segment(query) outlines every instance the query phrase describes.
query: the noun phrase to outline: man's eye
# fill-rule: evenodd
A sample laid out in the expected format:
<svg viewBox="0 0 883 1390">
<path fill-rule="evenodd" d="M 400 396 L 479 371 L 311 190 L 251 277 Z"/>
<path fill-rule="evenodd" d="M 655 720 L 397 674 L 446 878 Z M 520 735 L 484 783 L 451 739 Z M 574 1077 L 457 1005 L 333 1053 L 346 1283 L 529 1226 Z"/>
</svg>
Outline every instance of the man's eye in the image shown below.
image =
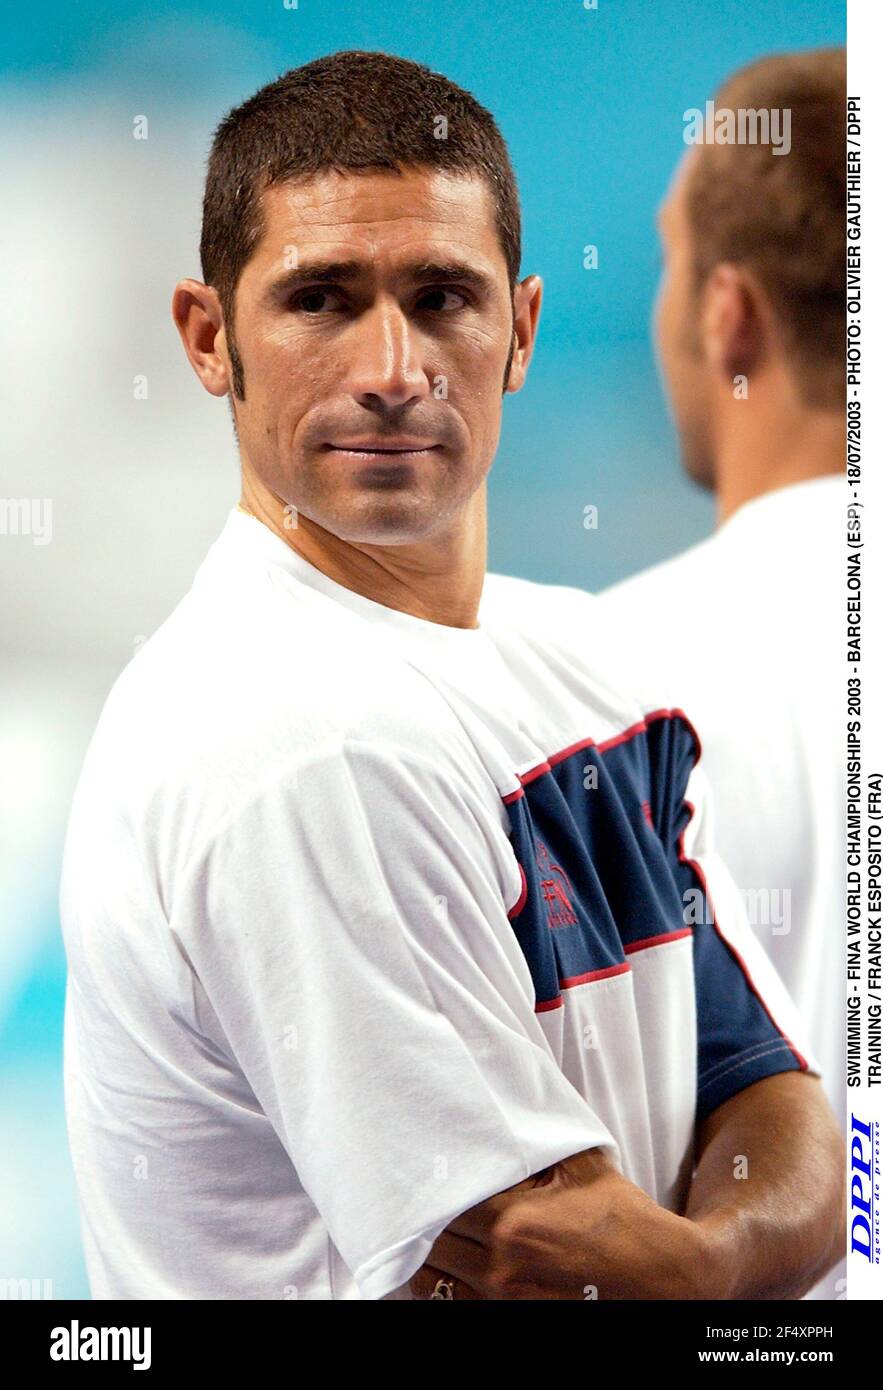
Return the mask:
<svg viewBox="0 0 883 1390">
<path fill-rule="evenodd" d="M 335 291 L 320 287 L 317 287 L 304 291 L 293 300 L 292 307 L 313 315 L 328 311 L 329 307 L 327 301 L 339 300 L 340 296 Z M 340 306 L 332 302 L 331 309 Z"/>
<path fill-rule="evenodd" d="M 333 289 L 317 286 L 300 292 L 291 301 L 292 308 L 312 316 L 318 316 L 325 313 L 338 311 L 343 305 L 342 296 Z M 417 306 L 420 311 L 448 313 L 453 312 L 465 306 L 468 302 L 467 297 L 459 290 L 442 287 L 425 290 L 421 295 Z"/>
<path fill-rule="evenodd" d="M 459 290 L 443 287 L 429 289 L 421 296 L 418 307 L 423 310 L 445 312 L 451 312 L 463 307 L 468 303 L 467 297 Z M 445 295 L 461 302 L 450 304 L 445 307 L 444 303 Z"/>
</svg>

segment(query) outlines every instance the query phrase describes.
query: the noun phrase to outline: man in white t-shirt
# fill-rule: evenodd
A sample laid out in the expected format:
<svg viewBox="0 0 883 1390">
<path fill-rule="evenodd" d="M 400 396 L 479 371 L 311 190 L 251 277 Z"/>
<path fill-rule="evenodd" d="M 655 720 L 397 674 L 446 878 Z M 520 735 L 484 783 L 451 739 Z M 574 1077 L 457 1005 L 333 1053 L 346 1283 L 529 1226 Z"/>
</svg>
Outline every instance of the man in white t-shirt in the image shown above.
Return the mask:
<svg viewBox="0 0 883 1390">
<path fill-rule="evenodd" d="M 714 852 L 696 738 L 688 717 L 629 675 L 591 600 L 577 592 L 485 573 L 485 481 L 497 444 L 503 393 L 521 389 L 533 347 L 542 286 L 534 275 L 519 282 L 518 202 L 505 147 L 489 113 L 439 74 L 388 54 L 338 53 L 284 76 L 228 116 L 217 132 L 208 170 L 202 244 L 205 281 L 179 284 L 173 310 L 189 358 L 206 389 L 231 398 L 242 462 L 242 495 L 186 597 L 115 683 L 91 745 L 72 808 L 62 882 L 62 917 L 70 971 L 65 1041 L 67 1110 L 92 1291 L 97 1298 L 406 1298 L 412 1276 L 433 1297 L 507 1296 L 640 1298 L 796 1296 L 829 1265 L 842 1227 L 842 1146 L 790 1000 L 750 932 L 731 880 Z M 504 1207 L 481 1274 L 420 1270 L 442 1233 L 490 1199 Z M 540 1214 L 558 1255 L 546 1268 L 513 1254 Z M 733 1182 L 733 1154 L 747 1156 L 752 1182 Z"/>
<path fill-rule="evenodd" d="M 695 150 L 682 165 L 660 218 L 667 266 L 658 309 L 659 353 L 690 476 L 716 492 L 719 525 L 714 537 L 609 589 L 601 600 L 648 667 L 657 669 L 696 722 L 715 799 L 717 844 L 746 901 L 749 917 L 805 1018 L 831 1103 L 845 1128 L 845 995 L 843 982 L 846 827 L 845 667 L 842 647 L 847 486 L 845 479 L 845 52 L 831 50 L 767 59 L 736 75 L 715 98 L 718 109 L 788 110 L 791 126 L 787 158 L 762 145 L 715 145 Z M 816 1295 L 831 1299 L 843 1290 L 843 1264 L 831 1273 Z"/>
</svg>

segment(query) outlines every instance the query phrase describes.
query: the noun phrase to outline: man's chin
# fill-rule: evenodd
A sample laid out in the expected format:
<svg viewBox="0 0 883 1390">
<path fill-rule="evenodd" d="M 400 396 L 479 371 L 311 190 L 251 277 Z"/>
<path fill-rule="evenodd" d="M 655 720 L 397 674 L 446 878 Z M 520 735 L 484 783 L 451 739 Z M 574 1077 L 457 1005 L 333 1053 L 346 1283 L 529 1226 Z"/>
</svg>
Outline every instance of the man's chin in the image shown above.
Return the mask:
<svg viewBox="0 0 883 1390">
<path fill-rule="evenodd" d="M 395 503 L 391 499 L 381 504 L 375 500 L 369 508 L 354 509 L 341 516 L 329 527 L 339 539 L 354 544 L 377 545 L 395 545 L 418 544 L 429 539 L 439 528 L 438 509 L 431 515 L 423 508 L 417 509 L 406 503 Z"/>
<path fill-rule="evenodd" d="M 712 490 L 715 484 L 713 460 L 710 453 L 703 448 L 689 445 L 686 441 L 682 440 L 681 449 L 681 455 L 684 471 L 692 482 L 705 489 Z"/>
</svg>

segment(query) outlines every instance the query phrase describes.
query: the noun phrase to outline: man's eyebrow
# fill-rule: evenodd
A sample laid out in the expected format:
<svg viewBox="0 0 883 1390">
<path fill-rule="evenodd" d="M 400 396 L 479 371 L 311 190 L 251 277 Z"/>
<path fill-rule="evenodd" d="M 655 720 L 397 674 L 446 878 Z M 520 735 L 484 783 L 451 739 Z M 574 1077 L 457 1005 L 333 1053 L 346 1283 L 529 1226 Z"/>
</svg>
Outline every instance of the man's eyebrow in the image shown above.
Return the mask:
<svg viewBox="0 0 883 1390">
<path fill-rule="evenodd" d="M 412 267 L 410 271 L 411 278 L 417 283 L 456 282 L 472 287 L 477 291 L 489 293 L 493 287 L 492 277 L 468 263 L 460 261 L 444 262 L 445 263 L 424 262 Z"/>
<path fill-rule="evenodd" d="M 352 283 L 365 275 L 368 268 L 365 263 L 358 261 L 316 261 L 289 269 L 272 281 L 267 290 L 268 296 L 277 299 L 307 285 Z M 447 282 L 454 282 L 473 288 L 477 293 L 490 294 L 494 283 L 492 277 L 466 262 L 459 261 L 439 262 L 422 261 L 401 269 L 402 276 L 420 285 Z"/>
</svg>

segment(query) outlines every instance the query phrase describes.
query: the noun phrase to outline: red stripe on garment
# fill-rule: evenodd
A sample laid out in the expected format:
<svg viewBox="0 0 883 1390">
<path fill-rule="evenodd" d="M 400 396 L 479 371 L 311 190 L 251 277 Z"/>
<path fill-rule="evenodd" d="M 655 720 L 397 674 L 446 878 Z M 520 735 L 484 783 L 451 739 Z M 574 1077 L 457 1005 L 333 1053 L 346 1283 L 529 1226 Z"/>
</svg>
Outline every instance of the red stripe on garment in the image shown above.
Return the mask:
<svg viewBox="0 0 883 1390">
<path fill-rule="evenodd" d="M 551 767 L 564 760 L 575 753 L 584 749 L 597 746 L 594 739 L 590 738 L 586 738 L 569 746 L 557 753 L 549 756 L 547 760 L 547 765 Z"/>
<path fill-rule="evenodd" d="M 597 745 L 599 753 L 604 752 L 613 747 L 630 740 L 641 733 L 647 732 L 647 718 L 658 718 L 665 717 L 670 713 L 667 711 L 660 711 L 651 716 L 647 716 L 639 722 L 631 726 L 619 734 L 608 739 Z"/>
<path fill-rule="evenodd" d="M 702 743 L 697 731 L 691 720 L 681 708 L 677 707 L 670 710 L 659 710 L 645 715 L 645 722 L 649 724 L 661 718 L 680 718 L 690 732 L 696 745 L 696 756 L 698 761 L 702 754 Z"/>
<path fill-rule="evenodd" d="M 560 988 L 571 988 L 582 984 L 604 979 L 630 972 L 631 968 L 625 961 L 602 969 L 559 980 Z"/>
<path fill-rule="evenodd" d="M 587 983 L 598 981 L 631 972 L 631 968 L 627 962 L 622 962 L 608 967 L 571 977 L 567 977 L 559 981 L 559 986 L 562 990 L 572 988 Z M 543 1012 L 562 1007 L 564 998 L 560 995 L 554 999 L 536 1004 L 534 1012 Z"/>
<path fill-rule="evenodd" d="M 509 910 L 508 915 L 509 920 L 515 919 L 523 909 L 527 898 L 528 890 L 528 886 L 525 872 L 523 867 L 519 861 L 517 861 L 519 870 L 521 875 L 522 884 L 521 891 L 517 900 L 513 907 Z"/>
<path fill-rule="evenodd" d="M 545 760 L 518 777 L 522 787 L 551 771 L 551 764 L 549 760 Z"/>
<path fill-rule="evenodd" d="M 697 760 L 701 753 L 701 743 L 692 722 L 681 709 L 661 709 L 649 712 L 638 722 L 599 744 L 592 737 L 580 740 L 549 756 L 545 759 L 519 776 L 520 788 L 503 796 L 504 804 L 510 804 L 520 798 L 523 793 L 523 787 L 549 772 L 553 767 L 579 751 L 592 747 L 601 753 L 630 740 L 641 733 L 646 732 L 649 724 L 664 718 L 679 718 L 686 724 L 697 746 Z"/>
<path fill-rule="evenodd" d="M 669 933 L 660 934 L 623 945 L 626 955 L 692 936 L 692 928 L 682 928 Z"/>
<path fill-rule="evenodd" d="M 760 1003 L 773 1027 L 786 1042 L 801 1069 L 805 1071 L 809 1069 L 807 1061 L 776 1021 L 754 981 L 741 955 L 720 929 L 711 897 L 708 890 L 704 872 L 698 862 L 687 857 L 684 848 L 684 838 L 688 827 L 695 813 L 695 806 L 685 799 L 685 804 L 690 812 L 690 817 L 679 838 L 678 847 L 680 861 L 690 867 L 698 879 L 711 911 L 713 925 L 719 937 L 734 958 L 741 969 L 751 991 Z"/>
</svg>

